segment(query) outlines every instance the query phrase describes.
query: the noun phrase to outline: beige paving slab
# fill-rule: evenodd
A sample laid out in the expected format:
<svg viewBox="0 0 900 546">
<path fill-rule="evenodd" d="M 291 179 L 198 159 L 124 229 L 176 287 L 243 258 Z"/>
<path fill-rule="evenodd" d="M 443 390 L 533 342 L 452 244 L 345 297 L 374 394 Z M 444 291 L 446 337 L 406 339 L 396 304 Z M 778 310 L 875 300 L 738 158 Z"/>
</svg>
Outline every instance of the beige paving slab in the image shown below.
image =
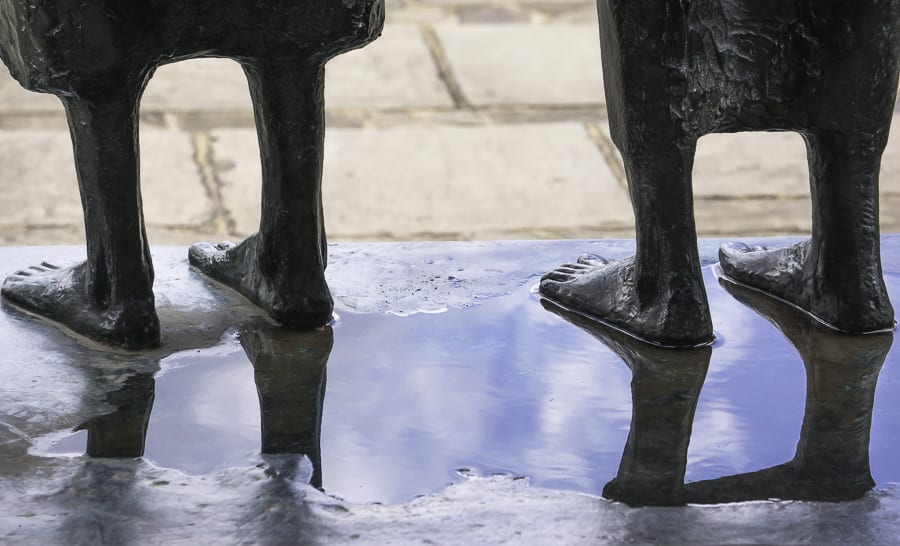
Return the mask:
<svg viewBox="0 0 900 546">
<path fill-rule="evenodd" d="M 809 181 L 806 146 L 802 138 L 798 133 L 748 132 L 732 134 L 713 134 L 702 137 L 698 143 L 695 158 L 693 176 L 694 193 L 697 197 L 760 195 L 809 196 Z"/>
<path fill-rule="evenodd" d="M 465 95 L 474 105 L 519 104 L 596 104 L 605 102 L 599 42 L 596 19 L 576 25 L 497 24 L 459 25 L 439 25 L 436 32 Z"/>
<path fill-rule="evenodd" d="M 367 47 L 341 55 L 329 62 L 326 69 L 326 106 L 331 107 L 361 106 L 371 108 L 449 107 L 454 104 L 440 80 L 435 66 L 418 30 L 414 27 L 394 25 L 386 27 L 382 36 Z M 194 59 L 164 66 L 158 69 L 144 96 L 143 109 L 176 112 L 180 111 L 251 110 L 247 80 L 237 62 L 226 59 Z"/>
<path fill-rule="evenodd" d="M 332 130 L 327 133 L 324 184 L 326 223 L 329 233 L 337 238 L 376 233 L 398 238 L 408 234 L 457 233 L 463 238 L 477 238 L 481 232 L 513 231 L 524 227 L 538 230 L 600 224 L 629 227 L 633 220 L 627 196 L 580 124 L 561 123 L 470 128 L 459 127 Z M 222 164 L 218 173 L 225 205 L 242 235 L 258 228 L 260 178 L 254 133 L 248 130 L 235 129 L 214 131 L 214 155 Z"/>
<path fill-rule="evenodd" d="M 341 55 L 330 61 L 326 69 L 326 107 L 356 106 L 386 108 L 453 107 L 453 102 L 445 86 L 439 78 L 437 69 L 418 29 L 411 26 L 387 25 L 381 37 L 364 48 Z"/>
<path fill-rule="evenodd" d="M 82 223 L 82 214 L 71 145 L 68 133 L 60 131 L 19 130 L 0 132 L 0 227 L 36 225 L 43 226 L 78 225 Z M 193 148 L 189 136 L 178 132 L 144 128 L 141 132 L 142 161 L 142 188 L 145 217 L 149 225 L 198 225 L 209 220 L 213 207 L 193 160 Z"/>
<path fill-rule="evenodd" d="M 486 6 L 497 5 L 555 5 L 567 5 L 592 4 L 592 0 L 512 0 L 501 2 L 494 2 L 482 0 L 419 0 L 420 3 L 427 5 L 455 6 L 480 5 Z"/>
<path fill-rule="evenodd" d="M 252 110 L 247 80 L 239 64 L 231 59 L 205 58 L 188 60 L 163 66 L 157 69 L 143 96 L 141 106 L 143 111 L 164 111 L 169 112 L 218 110 L 223 111 Z"/>
<path fill-rule="evenodd" d="M 83 224 L 71 224 L 73 225 L 47 227 L 39 226 L 27 226 L 11 228 L 0 227 L 0 245 L 5 246 L 38 245 L 83 245 L 85 241 L 84 228 Z M 188 245 L 201 241 L 211 241 L 220 240 L 222 236 L 211 231 L 198 228 L 190 229 L 174 229 L 163 226 L 152 226 L 147 227 L 148 237 L 151 248 L 163 245 Z M 53 258 L 49 253 L 46 258 Z M 20 264 L 24 267 L 29 264 Z"/>
<path fill-rule="evenodd" d="M 695 197 L 794 196 L 809 196 L 809 178 L 805 143 L 799 134 L 779 132 L 748 132 L 744 133 L 706 135 L 699 140 L 696 152 L 693 173 L 693 184 Z M 892 125 L 892 132 L 882 159 L 880 189 L 883 194 L 900 194 L 900 116 L 896 116 Z M 601 122 L 597 127 L 612 148 L 607 125 Z M 621 166 L 621 156 L 614 150 L 615 161 Z"/>
<path fill-rule="evenodd" d="M 69 225 L 46 227 L 25 226 L 13 227 L 0 226 L 0 246 L 52 245 L 85 245 L 84 227 L 83 223 Z M 22 263 L 16 265 L 23 268 L 34 264 Z M 53 256 L 49 254 L 45 257 L 52 260 Z"/>
<path fill-rule="evenodd" d="M 900 196 L 892 195 L 882 195 L 880 199 L 880 224 L 882 233 L 900 233 Z"/>
<path fill-rule="evenodd" d="M 794 234 L 809 234 L 811 227 L 811 204 L 809 198 L 782 197 L 777 198 L 743 199 L 695 199 L 694 206 L 697 231 L 700 237 Z"/>
<path fill-rule="evenodd" d="M 694 192 L 699 196 L 783 195 L 792 196 L 809 196 L 809 175 L 806 146 L 801 136 L 795 133 L 739 133 L 735 134 L 717 134 L 704 136 L 698 143 L 694 172 Z M 892 133 L 882 159 L 880 182 L 881 192 L 887 194 L 900 194 L 900 122 L 897 116 L 892 125 Z"/>
<path fill-rule="evenodd" d="M 35 131 L 23 130 L 3 132 L 0 136 L 0 215 L 0 226 L 13 226 L 30 224 L 53 225 L 77 224 L 82 221 L 80 199 L 77 188 L 71 145 L 68 133 L 60 131 Z"/>
<path fill-rule="evenodd" d="M 793 197 L 780 197 L 778 198 L 744 199 L 706 199 L 702 198 L 695 200 L 695 213 L 697 224 L 698 236 L 703 237 L 799 234 L 808 235 L 811 231 L 811 203 L 809 198 Z M 881 214 L 880 223 L 882 233 L 900 233 L 900 196 L 882 195 L 880 201 Z"/>
<path fill-rule="evenodd" d="M 47 94 L 31 92 L 24 89 L 13 79 L 4 65 L 0 61 L 0 113 L 15 112 L 62 112 L 62 105 L 56 97 Z"/>
<path fill-rule="evenodd" d="M 891 133 L 886 149 L 882 157 L 882 166 L 880 178 L 880 186 L 882 193 L 900 195 L 900 114 L 894 116 L 892 124 Z"/>
</svg>

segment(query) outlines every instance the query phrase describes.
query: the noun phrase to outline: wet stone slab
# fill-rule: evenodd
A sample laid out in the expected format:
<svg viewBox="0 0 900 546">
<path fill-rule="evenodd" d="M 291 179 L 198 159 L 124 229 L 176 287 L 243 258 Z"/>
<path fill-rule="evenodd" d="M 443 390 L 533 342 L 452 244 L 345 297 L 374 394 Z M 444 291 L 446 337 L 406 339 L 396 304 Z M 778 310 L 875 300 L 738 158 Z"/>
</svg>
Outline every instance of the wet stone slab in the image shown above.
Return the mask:
<svg viewBox="0 0 900 546">
<path fill-rule="evenodd" d="M 889 336 L 855 338 L 830 335 L 794 311 L 715 279 L 715 240 L 700 243 L 717 340 L 709 350 L 661 352 L 544 303 L 532 290 L 541 273 L 586 252 L 620 259 L 633 251 L 631 242 L 589 241 L 333 245 L 328 275 L 336 300 L 336 320 L 328 328 L 299 334 L 276 327 L 240 298 L 190 270 L 183 247 L 155 247 L 157 305 L 163 326 L 163 348 L 149 353 L 119 353 L 90 344 L 5 304 L 0 311 L 0 476 L 0 541 L 53 544 L 126 543 L 419 543 L 426 538 L 436 543 L 613 544 L 655 541 L 690 544 L 890 543 L 898 534 L 900 464 L 894 455 L 900 431 L 900 358 Z M 701 503 L 838 494 L 867 488 L 866 459 L 877 487 L 859 500 L 836 503 L 773 501 L 637 509 L 601 498 L 643 492 L 638 475 L 655 476 L 654 490 L 685 481 L 680 500 Z M 83 251 L 75 247 L 0 248 L 3 275 L 48 258 L 76 260 Z M 900 236 L 884 239 L 886 279 L 894 301 L 900 301 Z M 797 463 L 825 458 L 838 473 Z"/>
</svg>

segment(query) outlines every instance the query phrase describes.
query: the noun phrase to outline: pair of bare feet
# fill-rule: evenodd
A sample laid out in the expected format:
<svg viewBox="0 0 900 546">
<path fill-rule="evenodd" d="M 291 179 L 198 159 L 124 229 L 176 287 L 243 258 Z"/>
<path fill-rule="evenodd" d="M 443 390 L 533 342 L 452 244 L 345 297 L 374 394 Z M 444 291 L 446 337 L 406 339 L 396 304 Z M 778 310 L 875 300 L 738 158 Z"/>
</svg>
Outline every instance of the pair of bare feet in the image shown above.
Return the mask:
<svg viewBox="0 0 900 546">
<path fill-rule="evenodd" d="M 106 283 L 84 262 L 66 268 L 44 262 L 9 276 L 2 286 L 2 297 L 28 311 L 60 323 L 76 333 L 96 341 L 131 350 L 152 348 L 160 345 L 160 323 L 155 309 L 152 291 L 142 294 L 126 294 L 116 297 L 97 289 L 98 284 Z M 333 301 L 324 277 L 324 264 L 311 263 L 300 271 L 290 269 L 288 261 L 265 261 L 260 258 L 258 235 L 254 235 L 240 244 L 228 242 L 218 244 L 200 243 L 191 246 L 189 253 L 189 262 L 207 276 L 237 291 L 284 325 L 293 328 L 309 328 L 325 325 L 332 316 Z"/>
<path fill-rule="evenodd" d="M 688 347 L 708 344 L 713 341 L 712 325 L 707 302 L 701 297 L 680 297 L 676 306 L 671 303 L 673 294 L 699 294 L 703 289 L 699 263 L 694 271 L 654 272 L 660 280 L 652 285 L 658 288 L 650 293 L 641 290 L 640 273 L 635 258 L 611 262 L 595 256 L 582 256 L 574 263 L 565 264 L 542 277 L 539 290 L 545 297 L 572 310 L 600 320 L 639 339 L 658 345 L 674 347 Z M 811 240 L 785 248 L 773 249 L 736 244 L 723 245 L 718 252 L 723 273 L 736 282 L 775 297 L 802 309 L 833 329 L 841 332 L 857 334 L 880 332 L 894 329 L 894 315 L 881 274 L 880 263 L 866 265 L 848 262 L 829 263 L 815 255 Z M 828 269 L 839 269 L 847 275 L 839 277 Z"/>
<path fill-rule="evenodd" d="M 638 338 L 662 346 L 685 347 L 709 344 L 713 339 L 712 324 L 699 269 L 659 274 L 651 294 L 644 288 L 635 259 L 611 262 L 595 257 L 581 257 L 576 263 L 566 264 L 542 277 L 540 290 L 544 296 L 572 310 L 597 318 Z M 852 263 L 832 264 L 853 274 L 848 278 L 835 280 L 813 255 L 810 240 L 790 247 L 772 250 L 738 244 L 722 246 L 719 255 L 723 272 L 731 279 L 797 306 L 838 331 L 860 334 L 890 330 L 894 325 L 893 311 L 881 275 L 880 265 L 867 267 Z M 25 309 L 58 322 L 91 339 L 132 350 L 159 346 L 160 327 L 151 290 L 123 292 L 115 296 L 97 289 L 106 281 L 84 263 L 64 269 L 46 262 L 9 276 L 2 286 L 2 296 Z M 189 254 L 190 262 L 206 275 L 242 294 L 286 326 L 300 328 L 320 326 L 330 319 L 333 303 L 324 275 L 324 258 L 297 266 L 296 260 L 261 257 L 258 234 L 237 245 L 230 243 L 192 245 Z"/>
</svg>

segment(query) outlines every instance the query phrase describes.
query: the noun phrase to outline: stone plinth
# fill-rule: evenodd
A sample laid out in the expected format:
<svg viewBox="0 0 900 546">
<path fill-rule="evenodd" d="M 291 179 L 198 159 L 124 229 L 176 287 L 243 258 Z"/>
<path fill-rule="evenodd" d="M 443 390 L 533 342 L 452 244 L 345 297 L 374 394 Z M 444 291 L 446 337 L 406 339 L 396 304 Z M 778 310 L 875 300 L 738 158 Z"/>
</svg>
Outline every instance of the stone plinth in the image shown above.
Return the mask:
<svg viewBox="0 0 900 546">
<path fill-rule="evenodd" d="M 194 273 L 187 264 L 185 247 L 154 247 L 157 305 L 163 328 L 162 349 L 140 353 L 111 352 L 4 304 L 0 313 L 0 475 L 0 542 L 56 544 L 107 543 L 421 543 L 614 544 L 660 541 L 689 544 L 891 543 L 898 535 L 900 465 L 894 456 L 900 431 L 900 372 L 889 339 L 863 341 L 866 351 L 805 326 L 803 320 L 720 285 L 712 272 L 718 240 L 700 242 L 718 342 L 695 362 L 633 348 L 628 341 L 546 309 L 532 289 L 540 274 L 585 252 L 620 258 L 634 252 L 631 242 L 611 241 L 367 244 L 332 245 L 328 273 L 338 316 L 330 327 L 307 333 L 284 332 L 236 295 Z M 675 477 L 682 471 L 689 495 L 702 496 L 712 480 L 737 475 L 720 496 L 773 492 L 798 495 L 802 485 L 787 490 L 748 474 L 793 460 L 799 449 L 808 457 L 836 441 L 869 457 L 876 488 L 859 500 L 837 503 L 774 501 L 642 510 L 599 498 L 610 480 L 627 481 L 635 468 Z M 47 259 L 76 260 L 83 251 L 75 247 L 0 248 L 3 275 Z M 839 405 L 871 403 L 877 381 L 878 396 L 871 414 L 871 437 L 841 436 Z M 900 235 L 884 238 L 886 279 L 895 303 L 900 301 Z M 691 418 L 676 426 L 646 417 L 671 400 Z M 830 361 L 808 394 L 807 375 L 824 357 Z M 627 454 L 626 443 L 636 452 L 651 444 L 651 462 Z M 822 413 L 829 414 L 830 432 L 817 429 Z M 804 353 L 803 357 L 770 321 L 774 321 Z M 806 347 L 810 339 L 827 354 Z M 840 487 L 842 475 L 826 477 Z"/>
</svg>

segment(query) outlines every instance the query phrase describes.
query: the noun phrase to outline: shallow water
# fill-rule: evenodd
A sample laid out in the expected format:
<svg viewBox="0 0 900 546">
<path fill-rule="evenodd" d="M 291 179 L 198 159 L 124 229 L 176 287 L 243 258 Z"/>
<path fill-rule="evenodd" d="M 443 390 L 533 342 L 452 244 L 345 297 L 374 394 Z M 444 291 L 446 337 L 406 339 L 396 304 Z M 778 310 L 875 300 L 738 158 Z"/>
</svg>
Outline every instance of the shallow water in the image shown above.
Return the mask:
<svg viewBox="0 0 900 546">
<path fill-rule="evenodd" d="M 117 418 L 96 418 L 86 428 L 97 436 L 93 453 L 144 448 L 144 457 L 153 464 L 195 474 L 256 464 L 259 452 L 304 452 L 313 468 L 313 483 L 348 501 L 396 503 L 435 492 L 467 475 L 501 473 L 527 477 L 537 486 L 599 495 L 618 473 L 620 483 L 647 478 L 655 487 L 673 480 L 695 482 L 759 470 L 792 460 L 800 442 L 799 459 L 820 460 L 831 469 L 821 480 L 830 484 L 843 473 L 859 473 L 868 443 L 872 474 L 879 485 L 900 481 L 900 465 L 893 451 L 900 433 L 900 398 L 881 394 L 900 392 L 897 350 L 891 351 L 891 335 L 862 339 L 832 336 L 787 309 L 774 308 L 776 319 L 805 352 L 807 364 L 777 327 L 722 288 L 708 266 L 704 271 L 718 341 L 711 350 L 666 352 L 644 347 L 610 331 L 547 311 L 529 286 L 471 307 L 402 316 L 379 313 L 358 314 L 339 307 L 340 318 L 330 329 L 293 335 L 257 320 L 229 330 L 215 347 L 178 352 L 163 359 L 154 377 L 151 371 L 106 396 L 106 403 L 120 408 Z M 85 453 L 88 432 L 50 434 L 36 441 L 30 452 L 48 457 Z M 815 379 L 804 437 L 800 436 L 807 402 L 807 371 Z M 888 276 L 893 301 L 900 301 L 898 278 Z M 632 442 L 633 367 L 637 403 Z M 873 391 L 875 395 L 869 443 L 867 420 Z M 142 428 L 146 427 L 146 442 L 140 446 Z"/>
</svg>

